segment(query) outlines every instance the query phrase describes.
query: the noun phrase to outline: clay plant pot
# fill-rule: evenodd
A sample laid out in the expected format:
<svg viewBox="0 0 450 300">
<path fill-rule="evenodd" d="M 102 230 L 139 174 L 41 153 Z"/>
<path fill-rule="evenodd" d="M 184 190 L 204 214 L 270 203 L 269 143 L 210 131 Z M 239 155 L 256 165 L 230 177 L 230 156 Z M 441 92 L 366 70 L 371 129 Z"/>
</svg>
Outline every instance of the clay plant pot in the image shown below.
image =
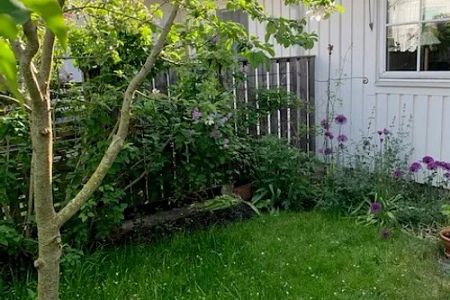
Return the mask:
<svg viewBox="0 0 450 300">
<path fill-rule="evenodd" d="M 440 234 L 440 238 L 443 240 L 445 247 L 445 254 L 447 258 L 450 258 L 450 227 L 446 227 L 441 230 L 439 236 Z"/>
<path fill-rule="evenodd" d="M 238 196 L 243 200 L 248 201 L 252 199 L 253 195 L 251 184 L 249 184 L 251 183 L 239 186 L 238 186 L 233 189 L 233 194 L 237 195 Z"/>
</svg>

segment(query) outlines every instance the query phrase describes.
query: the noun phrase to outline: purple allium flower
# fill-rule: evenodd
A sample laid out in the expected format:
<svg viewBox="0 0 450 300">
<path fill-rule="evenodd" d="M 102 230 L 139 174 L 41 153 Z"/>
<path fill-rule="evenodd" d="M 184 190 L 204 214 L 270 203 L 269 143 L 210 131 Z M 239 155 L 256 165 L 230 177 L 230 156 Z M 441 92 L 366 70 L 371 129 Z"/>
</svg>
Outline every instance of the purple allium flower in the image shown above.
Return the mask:
<svg viewBox="0 0 450 300">
<path fill-rule="evenodd" d="M 411 164 L 409 168 L 410 172 L 415 173 L 417 173 L 422 167 L 422 166 L 419 162 L 415 162 Z"/>
<path fill-rule="evenodd" d="M 391 235 L 391 231 L 387 228 L 383 228 L 380 230 L 380 234 L 381 238 L 386 239 L 388 239 Z"/>
<path fill-rule="evenodd" d="M 333 152 L 332 148 L 327 148 L 325 149 L 324 150 L 324 155 L 329 155 L 333 154 Z"/>
<path fill-rule="evenodd" d="M 382 208 L 382 206 L 380 202 L 373 202 L 372 204 L 371 202 L 370 208 L 370 212 L 375 215 L 379 214 L 381 212 Z"/>
<path fill-rule="evenodd" d="M 433 161 L 427 164 L 427 169 L 430 170 L 436 170 L 438 167 L 436 163 L 436 162 Z"/>
<path fill-rule="evenodd" d="M 442 168 L 446 171 L 450 172 L 450 163 L 446 162 L 445 162 Z"/>
<path fill-rule="evenodd" d="M 321 127 L 326 130 L 330 129 L 330 125 L 328 120 L 327 119 L 323 119 L 320 124 L 321 124 Z"/>
<path fill-rule="evenodd" d="M 344 134 L 340 134 L 337 139 L 340 143 L 346 143 L 348 141 L 348 137 Z"/>
<path fill-rule="evenodd" d="M 380 137 L 383 133 L 383 131 L 382 130 L 378 130 L 377 132 Z"/>
<path fill-rule="evenodd" d="M 203 115 L 199 110 L 198 108 L 194 108 L 192 111 L 192 119 L 195 120 L 199 120 L 202 116 Z"/>
<path fill-rule="evenodd" d="M 389 130 L 385 128 L 384 130 L 383 128 L 383 134 L 385 135 L 389 135 L 390 133 L 390 131 Z"/>
<path fill-rule="evenodd" d="M 340 125 L 346 124 L 347 120 L 347 119 L 344 115 L 340 114 L 341 115 L 337 115 L 335 118 L 335 122 Z"/>
<path fill-rule="evenodd" d="M 449 180 L 450 180 L 450 173 L 448 172 L 444 174 L 444 177 Z"/>
<path fill-rule="evenodd" d="M 422 162 L 426 164 L 428 164 L 435 161 L 434 160 L 431 156 L 425 156 L 424 158 L 423 156 Z"/>
<path fill-rule="evenodd" d="M 435 161 L 437 167 L 439 168 L 443 168 L 443 167 L 445 163 L 446 162 L 440 161 Z"/>
<path fill-rule="evenodd" d="M 225 138 L 224 140 L 223 147 L 226 149 L 230 148 L 229 147 L 229 139 Z"/>
<path fill-rule="evenodd" d="M 332 132 L 328 131 L 326 131 L 324 135 L 325 135 L 325 137 L 329 138 L 331 141 L 334 137 L 334 136 Z"/>
<path fill-rule="evenodd" d="M 383 143 L 384 142 L 384 138 L 380 138 L 380 142 Z"/>
<path fill-rule="evenodd" d="M 402 176 L 403 178 L 404 172 L 398 169 L 396 169 L 392 172 L 392 176 L 396 179 L 400 179 Z"/>
</svg>

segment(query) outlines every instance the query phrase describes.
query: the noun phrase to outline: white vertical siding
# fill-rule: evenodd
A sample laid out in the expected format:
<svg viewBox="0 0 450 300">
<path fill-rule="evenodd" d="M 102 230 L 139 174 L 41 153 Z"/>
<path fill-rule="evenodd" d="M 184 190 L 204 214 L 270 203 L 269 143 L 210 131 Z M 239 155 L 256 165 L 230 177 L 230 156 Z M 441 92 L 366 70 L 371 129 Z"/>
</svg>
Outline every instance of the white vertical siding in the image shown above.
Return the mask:
<svg viewBox="0 0 450 300">
<path fill-rule="evenodd" d="M 371 1 L 374 26 L 373 32 L 369 27 L 369 0 L 338 0 L 346 9 L 344 14 L 332 16 L 330 20 L 320 22 L 312 21 L 308 24 L 308 30 L 318 33 L 320 39 L 312 50 L 302 51 L 276 47 L 277 55 L 288 56 L 301 54 L 316 55 L 316 119 L 318 123 L 325 116 L 326 96 L 326 80 L 328 76 L 328 52 L 327 48 L 329 43 L 335 45 L 331 60 L 332 72 L 332 78 L 342 77 L 341 85 L 337 88 L 332 84 L 337 96 L 340 100 L 336 112 L 345 114 L 350 120 L 345 131 L 353 141 L 359 141 L 363 135 L 373 134 L 379 129 L 388 128 L 392 125 L 394 130 L 403 124 L 410 132 L 410 136 L 406 143 L 411 143 L 414 151 L 412 159 L 418 159 L 425 155 L 431 155 L 438 159 L 450 160 L 450 95 L 450 88 L 436 87 L 416 87 L 412 85 L 403 88 L 401 84 L 397 86 L 381 86 L 376 83 L 377 73 L 377 62 L 379 54 L 377 50 L 378 13 L 378 1 Z M 302 11 L 297 7 L 288 8 L 280 6 L 282 1 L 272 0 L 261 0 L 262 4 L 266 6 L 266 11 L 274 15 L 281 15 L 287 17 L 302 15 Z M 264 31 L 263 25 L 255 25 L 255 31 L 260 34 Z M 368 84 L 363 84 L 362 77 L 368 77 Z M 321 147 L 322 143 L 319 138 L 316 149 Z"/>
</svg>

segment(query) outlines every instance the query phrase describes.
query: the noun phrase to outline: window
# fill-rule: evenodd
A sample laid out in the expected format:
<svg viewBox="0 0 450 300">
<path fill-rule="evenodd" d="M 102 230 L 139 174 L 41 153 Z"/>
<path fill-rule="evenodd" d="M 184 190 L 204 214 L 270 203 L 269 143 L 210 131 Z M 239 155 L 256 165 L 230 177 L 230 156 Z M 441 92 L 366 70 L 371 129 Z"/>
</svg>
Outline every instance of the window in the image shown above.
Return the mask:
<svg viewBox="0 0 450 300">
<path fill-rule="evenodd" d="M 428 73 L 441 74 L 446 71 L 450 71 L 450 0 L 386 0 L 386 6 L 385 6 L 386 18 L 385 29 L 383 33 L 386 52 L 383 60 L 385 72 L 415 72 L 419 74 L 424 74 Z"/>
</svg>

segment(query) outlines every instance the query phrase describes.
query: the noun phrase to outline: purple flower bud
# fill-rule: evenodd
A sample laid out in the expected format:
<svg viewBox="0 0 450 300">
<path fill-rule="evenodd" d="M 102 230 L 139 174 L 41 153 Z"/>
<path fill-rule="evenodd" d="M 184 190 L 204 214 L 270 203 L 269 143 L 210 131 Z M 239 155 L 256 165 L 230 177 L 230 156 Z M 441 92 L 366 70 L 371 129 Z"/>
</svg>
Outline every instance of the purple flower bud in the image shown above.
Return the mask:
<svg viewBox="0 0 450 300">
<path fill-rule="evenodd" d="M 383 133 L 383 131 L 382 130 L 378 130 L 377 132 L 380 137 Z"/>
<path fill-rule="evenodd" d="M 391 231 L 387 228 L 383 228 L 382 230 L 381 228 L 380 234 L 381 238 L 386 239 L 388 239 L 391 235 Z"/>
<path fill-rule="evenodd" d="M 346 143 L 348 141 L 348 137 L 346 135 L 342 134 L 340 134 L 337 139 L 340 143 Z"/>
<path fill-rule="evenodd" d="M 347 119 L 344 115 L 340 114 L 341 115 L 337 115 L 335 118 L 335 122 L 340 125 L 346 124 L 347 120 Z"/>
<path fill-rule="evenodd" d="M 385 135 L 389 135 L 390 133 L 390 131 L 389 130 L 385 128 L 384 130 L 383 128 L 383 134 Z"/>
<path fill-rule="evenodd" d="M 444 174 L 444 177 L 448 180 L 450 180 L 450 173 L 448 172 Z"/>
<path fill-rule="evenodd" d="M 435 161 L 434 160 L 431 156 L 425 156 L 424 158 L 423 156 L 422 162 L 426 164 L 428 164 Z"/>
<path fill-rule="evenodd" d="M 324 155 L 329 155 L 333 154 L 333 150 L 330 148 L 326 148 L 324 151 Z"/>
<path fill-rule="evenodd" d="M 327 119 L 323 119 L 320 124 L 321 124 L 321 127 L 326 130 L 329 130 L 330 129 L 330 125 L 328 120 Z"/>
<path fill-rule="evenodd" d="M 417 173 L 422 167 L 422 166 L 419 162 L 415 162 L 411 164 L 409 168 L 410 172 L 415 173 Z"/>
<path fill-rule="evenodd" d="M 382 207 L 381 203 L 377 202 L 372 202 L 370 208 L 370 212 L 375 215 L 377 215 L 382 212 Z"/>
<path fill-rule="evenodd" d="M 197 121 L 195 120 L 199 120 L 202 116 L 202 113 L 200 112 L 198 108 L 194 108 L 192 111 L 192 120 Z"/>
<path fill-rule="evenodd" d="M 324 135 L 325 135 L 325 137 L 329 138 L 331 141 L 334 137 L 334 136 L 332 132 L 328 131 L 326 131 Z"/>
<path fill-rule="evenodd" d="M 404 173 L 404 172 L 398 169 L 397 169 L 392 172 L 392 176 L 396 179 L 399 179 L 403 177 Z"/>
</svg>

